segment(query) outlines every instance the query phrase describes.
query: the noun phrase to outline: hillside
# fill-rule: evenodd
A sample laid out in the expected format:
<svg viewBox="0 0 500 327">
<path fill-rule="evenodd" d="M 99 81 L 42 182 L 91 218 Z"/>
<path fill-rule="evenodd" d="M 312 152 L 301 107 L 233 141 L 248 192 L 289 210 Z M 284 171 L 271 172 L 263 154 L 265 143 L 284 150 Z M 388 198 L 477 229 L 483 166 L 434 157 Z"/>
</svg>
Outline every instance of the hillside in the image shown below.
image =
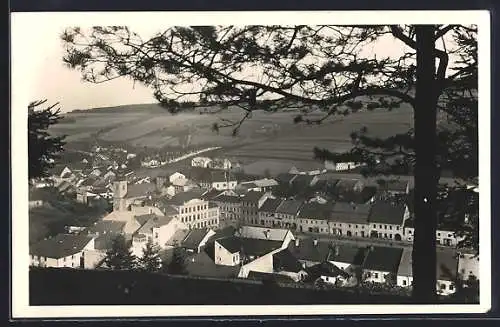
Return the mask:
<svg viewBox="0 0 500 327">
<path fill-rule="evenodd" d="M 321 125 L 294 124 L 293 119 L 297 114 L 296 110 L 285 111 L 273 113 L 257 110 L 242 126 L 239 134 L 233 137 L 229 128 L 216 133 L 211 129 L 215 122 L 221 123 L 221 119 L 233 121 L 238 121 L 242 116 L 242 110 L 234 107 L 216 114 L 204 114 L 194 111 L 172 115 L 156 104 L 146 104 L 94 109 L 65 114 L 65 120 L 50 129 L 55 134 L 66 134 L 69 148 L 72 142 L 93 141 L 124 143 L 137 148 L 157 148 L 182 146 L 188 138 L 191 145 L 199 147 L 220 146 L 224 148 L 224 153 L 228 156 L 239 159 L 249 164 L 259 160 L 267 160 L 267 164 L 273 166 L 273 162 L 285 162 L 315 165 L 312 156 L 312 149 L 316 146 L 338 151 L 351 148 L 350 133 L 364 126 L 368 126 L 368 131 L 374 135 L 381 137 L 407 131 L 412 125 L 412 110 L 407 106 L 391 111 L 379 110 L 360 112 L 343 117 L 337 117 L 327 120 Z M 320 118 L 322 113 L 315 111 L 310 118 Z M 212 108 L 198 108 L 198 111 Z"/>
</svg>

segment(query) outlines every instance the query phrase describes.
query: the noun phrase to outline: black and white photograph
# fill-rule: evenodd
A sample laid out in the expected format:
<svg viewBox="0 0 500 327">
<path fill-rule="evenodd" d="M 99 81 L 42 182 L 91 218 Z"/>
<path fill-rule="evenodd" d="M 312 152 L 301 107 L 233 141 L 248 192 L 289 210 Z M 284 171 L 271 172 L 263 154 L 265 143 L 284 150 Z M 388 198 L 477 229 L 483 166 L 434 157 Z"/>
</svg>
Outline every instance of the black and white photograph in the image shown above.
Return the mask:
<svg viewBox="0 0 500 327">
<path fill-rule="evenodd" d="M 14 317 L 45 318 L 92 317 L 310 315 L 436 313 L 482 313 L 491 308 L 490 171 L 490 17 L 488 11 L 312 12 L 204 12 L 12 13 L 12 75 L 12 311 Z"/>
</svg>

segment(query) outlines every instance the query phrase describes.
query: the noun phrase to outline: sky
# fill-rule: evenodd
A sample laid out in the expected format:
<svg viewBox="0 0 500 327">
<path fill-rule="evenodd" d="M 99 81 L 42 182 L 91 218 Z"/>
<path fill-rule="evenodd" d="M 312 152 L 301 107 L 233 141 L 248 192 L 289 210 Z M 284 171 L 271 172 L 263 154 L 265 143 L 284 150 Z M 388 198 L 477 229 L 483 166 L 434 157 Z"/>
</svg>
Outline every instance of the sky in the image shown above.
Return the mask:
<svg viewBox="0 0 500 327">
<path fill-rule="evenodd" d="M 132 15 L 109 13 L 14 13 L 12 20 L 12 32 L 13 54 L 12 59 L 13 73 L 13 92 L 22 87 L 22 92 L 30 101 L 38 99 L 48 99 L 49 103 L 60 102 L 61 112 L 66 112 L 76 109 L 83 109 L 99 107 L 144 103 L 154 103 L 153 91 L 140 84 L 124 78 L 101 84 L 93 84 L 82 81 L 80 72 L 66 67 L 62 61 L 64 53 L 62 42 L 59 37 L 66 27 L 75 26 L 112 25 L 126 25 L 143 37 L 147 38 L 169 26 L 164 22 L 171 22 L 170 26 L 196 22 L 200 24 L 222 24 L 227 23 L 221 18 L 213 17 L 209 15 L 195 17 L 189 21 L 182 19 L 182 15 L 169 15 L 165 13 L 152 13 L 146 24 L 140 14 L 136 13 Z M 377 58 L 399 54 L 403 49 L 400 42 L 388 37 L 384 42 L 380 42 L 367 51 L 377 53 Z M 253 24 L 266 23 L 265 15 L 259 16 L 260 21 L 254 16 L 243 15 L 237 20 L 242 24 Z M 285 14 L 285 21 L 281 22 L 273 15 L 268 23 L 277 24 L 289 24 L 296 19 L 290 14 Z M 235 24 L 234 17 L 228 19 L 228 15 L 224 14 L 224 18 L 228 24 Z M 313 20 L 314 24 L 320 24 L 323 16 Z M 338 16 L 334 23 L 342 23 L 343 16 Z M 365 18 L 368 24 L 374 18 L 370 15 Z M 307 15 L 301 15 L 303 21 Z M 331 13 L 328 20 L 331 24 Z M 244 21 L 250 19 L 248 23 Z"/>
</svg>

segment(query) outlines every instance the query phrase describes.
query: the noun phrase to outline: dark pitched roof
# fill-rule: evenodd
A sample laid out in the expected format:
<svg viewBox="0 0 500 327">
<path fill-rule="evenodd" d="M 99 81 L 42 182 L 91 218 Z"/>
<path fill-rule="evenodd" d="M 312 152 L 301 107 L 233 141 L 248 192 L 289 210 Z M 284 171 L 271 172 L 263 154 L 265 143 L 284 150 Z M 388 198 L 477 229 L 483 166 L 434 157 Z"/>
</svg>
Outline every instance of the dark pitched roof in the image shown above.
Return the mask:
<svg viewBox="0 0 500 327">
<path fill-rule="evenodd" d="M 191 277 L 192 276 L 212 277 L 217 278 L 236 278 L 238 274 L 241 267 L 239 265 L 235 266 L 216 265 L 212 257 L 206 251 L 202 251 L 186 259 L 186 269 Z"/>
<path fill-rule="evenodd" d="M 197 249 L 204 237 L 207 235 L 208 231 L 207 229 L 192 229 L 187 235 L 183 241 L 181 245 L 185 248 L 192 249 Z"/>
<path fill-rule="evenodd" d="M 132 184 L 128 185 L 126 197 L 129 198 L 137 197 L 146 196 L 153 193 L 157 190 L 156 185 L 155 183 L 142 183 L 140 184 Z"/>
<path fill-rule="evenodd" d="M 298 215 L 299 218 L 317 219 L 321 219 L 325 220 L 329 219 L 331 212 L 332 208 L 332 204 L 327 203 L 323 204 L 318 203 L 314 202 L 309 202 L 311 203 L 306 203 L 302 206 Z"/>
<path fill-rule="evenodd" d="M 212 189 L 202 194 L 201 198 L 204 200 L 209 201 L 213 200 L 214 198 L 222 194 L 225 191 L 221 191 L 214 189 Z"/>
<path fill-rule="evenodd" d="M 288 248 L 292 254 L 299 260 L 315 262 L 322 262 L 327 259 L 330 249 L 330 243 L 323 241 L 318 241 L 316 246 L 313 242 L 313 239 L 309 238 L 310 239 L 301 239 L 299 242 L 299 246 L 297 247 L 295 242 L 290 242 Z"/>
<path fill-rule="evenodd" d="M 137 222 L 142 226 L 143 225 L 149 220 L 157 216 L 154 214 L 142 214 L 144 215 L 139 215 L 134 217 Z"/>
<path fill-rule="evenodd" d="M 403 224 L 405 209 L 406 208 L 404 204 L 392 203 L 385 201 L 377 201 L 372 207 L 369 218 L 369 222 L 377 223 L 397 225 Z"/>
<path fill-rule="evenodd" d="M 243 202 L 256 203 L 260 200 L 265 193 L 265 192 L 250 191 L 245 195 L 243 196 L 242 200 Z"/>
<path fill-rule="evenodd" d="M 240 199 L 240 197 L 236 196 L 226 195 L 222 194 L 214 198 L 213 199 L 214 202 L 227 203 L 237 203 L 241 202 Z"/>
<path fill-rule="evenodd" d="M 285 214 L 296 215 L 299 211 L 303 204 L 303 202 L 297 200 L 289 199 L 284 201 L 277 207 L 276 212 Z"/>
<path fill-rule="evenodd" d="M 149 219 L 138 229 L 136 233 L 139 234 L 143 233 L 141 234 L 152 232 L 153 228 L 155 228 L 160 227 L 169 223 L 174 218 L 167 216 L 159 216 L 153 215 L 153 217 Z"/>
<path fill-rule="evenodd" d="M 315 265 L 307 268 L 306 270 L 309 276 L 309 278 L 315 279 L 320 277 L 321 276 L 335 277 L 340 276 L 347 278 L 349 277 L 349 274 L 336 266 L 333 264 L 329 262 L 322 262 L 320 263 Z"/>
<path fill-rule="evenodd" d="M 281 247 L 282 243 L 281 241 L 276 241 L 256 239 L 244 238 L 234 236 L 215 240 L 231 253 L 235 253 L 239 251 L 242 251 L 244 255 L 253 256 L 261 256 L 266 254 Z"/>
<path fill-rule="evenodd" d="M 122 232 L 126 224 L 127 223 L 123 221 L 101 220 L 95 223 L 87 229 L 88 232 L 93 234 L 94 233 L 102 234 L 109 233 L 118 233 Z"/>
<path fill-rule="evenodd" d="M 294 272 L 296 273 L 302 270 L 302 266 L 298 260 L 292 254 L 287 248 L 283 250 L 278 252 L 273 255 L 273 271 L 279 271 Z"/>
<path fill-rule="evenodd" d="M 338 191 L 347 190 L 353 190 L 357 183 L 361 181 L 357 179 L 339 179 L 335 186 Z"/>
<path fill-rule="evenodd" d="M 288 283 L 295 283 L 295 281 L 290 277 L 289 276 L 275 273 L 266 273 L 254 271 L 250 271 L 247 277 L 247 279 L 260 281 L 269 280 L 273 280 L 277 282 Z"/>
<path fill-rule="evenodd" d="M 364 204 L 355 204 L 340 202 L 336 202 L 333 207 L 330 217 L 330 220 L 338 222 L 353 223 L 365 224 L 368 223 L 368 219 L 371 207 L 370 205 Z"/>
<path fill-rule="evenodd" d="M 112 246 L 113 242 L 115 239 L 119 234 L 115 233 L 105 233 L 107 234 L 102 234 L 95 238 L 94 242 L 94 248 L 97 250 L 101 250 L 101 251 L 110 249 Z"/>
<path fill-rule="evenodd" d="M 259 211 L 264 212 L 270 212 L 274 213 L 280 204 L 281 204 L 282 200 L 280 199 L 267 198 L 266 200 L 259 209 Z"/>
<path fill-rule="evenodd" d="M 397 273 L 400 262 L 402 256 L 403 250 L 402 248 L 388 247 L 378 247 L 376 246 L 368 251 L 366 259 L 363 265 L 364 270 L 365 269 L 389 272 Z"/>
<path fill-rule="evenodd" d="M 179 193 L 172 197 L 169 201 L 170 204 L 176 205 L 180 205 L 184 204 L 184 203 L 194 199 L 201 199 L 201 197 L 203 193 L 202 191 L 194 190 L 192 191 L 191 191 Z"/>
<path fill-rule="evenodd" d="M 34 255 L 43 256 L 49 258 L 61 258 L 69 256 L 82 251 L 85 246 L 92 240 L 91 236 L 80 234 L 81 235 L 69 234 L 58 234 L 58 235 L 50 239 L 43 240 L 37 243 L 30 246 L 30 254 Z"/>
<path fill-rule="evenodd" d="M 332 250 L 328 256 L 328 260 L 338 262 L 351 264 L 358 265 L 362 265 L 367 253 L 367 249 L 363 247 L 358 247 L 346 244 L 336 244 L 332 246 Z"/>
</svg>

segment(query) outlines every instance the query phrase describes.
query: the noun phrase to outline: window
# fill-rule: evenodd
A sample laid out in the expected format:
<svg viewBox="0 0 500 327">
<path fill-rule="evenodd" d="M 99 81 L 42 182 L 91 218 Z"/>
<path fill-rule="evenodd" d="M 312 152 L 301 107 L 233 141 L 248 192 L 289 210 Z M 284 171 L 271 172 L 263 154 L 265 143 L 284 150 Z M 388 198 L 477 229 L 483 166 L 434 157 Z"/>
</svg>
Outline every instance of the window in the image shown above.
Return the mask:
<svg viewBox="0 0 500 327">
<path fill-rule="evenodd" d="M 351 228 L 351 224 L 350 223 L 348 227 Z"/>
<path fill-rule="evenodd" d="M 373 228 L 376 228 L 376 225 L 374 223 Z"/>
<path fill-rule="evenodd" d="M 361 229 L 364 229 L 364 226 L 362 224 Z"/>
<path fill-rule="evenodd" d="M 354 226 L 357 228 L 359 228 L 359 226 L 357 225 Z"/>
<path fill-rule="evenodd" d="M 63 260 L 63 262 L 66 262 L 66 257 L 64 257 Z"/>
<path fill-rule="evenodd" d="M 374 278 L 378 278 L 378 273 L 374 273 Z"/>
<path fill-rule="evenodd" d="M 440 236 L 440 233 L 438 231 L 437 236 Z"/>
<path fill-rule="evenodd" d="M 384 225 L 384 227 L 387 231 L 387 225 Z"/>
<path fill-rule="evenodd" d="M 328 281 L 329 281 L 329 277 L 325 277 L 325 280 Z"/>
<path fill-rule="evenodd" d="M 379 228 L 382 229 L 382 225 L 379 225 Z"/>
<path fill-rule="evenodd" d="M 400 227 L 398 226 L 396 226 L 396 230 L 400 231 L 398 230 L 400 230 Z"/>
<path fill-rule="evenodd" d="M 392 230 L 392 226 L 389 226 L 389 229 Z"/>
<path fill-rule="evenodd" d="M 454 290 L 454 285 L 452 284 L 449 285 L 449 290 L 452 291 Z"/>
<path fill-rule="evenodd" d="M 402 286 L 406 286 L 407 284 L 406 280 L 403 280 L 402 284 L 404 285 Z"/>
</svg>

